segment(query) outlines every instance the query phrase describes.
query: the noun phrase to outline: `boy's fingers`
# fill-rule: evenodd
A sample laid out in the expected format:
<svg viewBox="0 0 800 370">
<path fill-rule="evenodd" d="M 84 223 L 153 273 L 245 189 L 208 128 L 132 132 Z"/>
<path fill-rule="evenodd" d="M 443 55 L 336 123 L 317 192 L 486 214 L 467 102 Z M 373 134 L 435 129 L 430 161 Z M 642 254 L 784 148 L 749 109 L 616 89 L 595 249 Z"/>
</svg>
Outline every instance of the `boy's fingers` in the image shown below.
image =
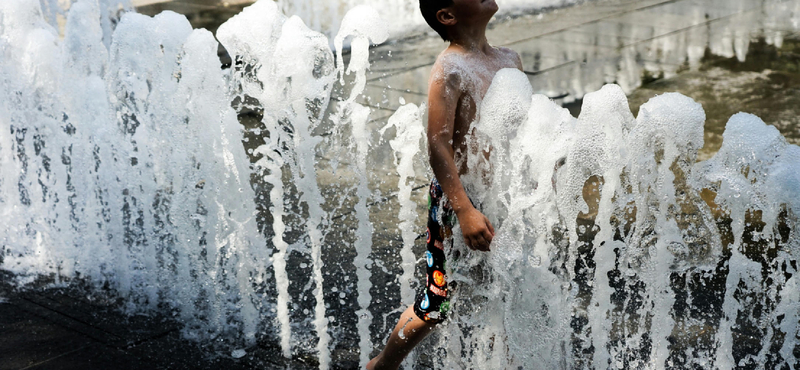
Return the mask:
<svg viewBox="0 0 800 370">
<path fill-rule="evenodd" d="M 490 232 L 492 235 L 493 237 L 495 234 L 495 230 L 493 226 L 489 220 L 487 219 L 486 218 L 486 223 L 488 227 Z"/>
<path fill-rule="evenodd" d="M 484 230 L 482 236 L 484 240 L 486 240 L 489 244 L 493 239 L 493 233 L 488 230 Z"/>
<path fill-rule="evenodd" d="M 464 235 L 464 240 L 468 247 L 473 250 L 486 251 L 490 251 L 490 244 L 493 237 L 488 230 L 484 229 L 484 230 L 475 235 Z"/>
<path fill-rule="evenodd" d="M 489 249 L 489 244 L 482 235 L 478 235 L 476 238 L 477 244 L 476 246 L 478 250 L 484 251 L 488 251 Z"/>
</svg>

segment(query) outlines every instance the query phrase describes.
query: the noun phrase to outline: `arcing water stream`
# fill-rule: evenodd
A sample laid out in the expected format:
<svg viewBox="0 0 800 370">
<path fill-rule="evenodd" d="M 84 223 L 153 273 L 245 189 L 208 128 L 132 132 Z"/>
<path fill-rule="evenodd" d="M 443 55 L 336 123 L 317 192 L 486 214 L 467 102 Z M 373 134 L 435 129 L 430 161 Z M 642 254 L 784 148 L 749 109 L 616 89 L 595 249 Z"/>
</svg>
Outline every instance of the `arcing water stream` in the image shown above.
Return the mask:
<svg viewBox="0 0 800 370">
<path fill-rule="evenodd" d="M 250 346 L 262 337 L 279 343 L 285 357 L 312 350 L 322 370 L 333 366 L 344 336 L 355 335 L 359 364 L 363 366 L 386 329 L 372 328 L 374 305 L 386 298 L 372 285 L 381 262 L 371 248 L 374 231 L 384 225 L 368 208 L 379 193 L 370 182 L 370 172 L 398 172 L 400 236 L 404 274 L 399 279 L 402 304 L 410 303 L 414 267 L 411 246 L 419 228 L 410 184 L 423 147 L 423 109 L 404 104 L 379 134 L 391 143 L 397 168 L 372 168 L 378 135 L 369 130 L 370 108 L 356 102 L 364 87 L 369 44 L 382 42 L 387 36 L 375 10 L 357 6 L 344 19 L 335 46 L 352 35 L 350 64 L 334 57 L 328 38 L 307 28 L 298 17 L 286 18 L 272 0 L 261 0 L 221 26 L 216 37 L 236 61 L 231 69 L 220 69 L 215 38 L 208 31 L 192 29 L 183 16 L 167 12 L 153 18 L 126 12 L 109 37 L 100 24 L 102 6 L 93 0 L 80 0 L 70 8 L 63 40 L 46 21 L 38 1 L 7 0 L 0 3 L 0 243 L 0 268 L 16 273 L 20 285 L 43 275 L 66 281 L 78 279 L 123 298 L 127 312 L 173 311 L 179 315 L 186 336 L 201 340 L 224 339 L 236 346 Z M 797 368 L 800 297 L 797 293 L 797 211 L 800 207 L 800 150 L 756 117 L 739 113 L 728 122 L 721 150 L 709 160 L 695 163 L 703 142 L 704 109 L 687 97 L 670 93 L 652 99 L 633 117 L 622 89 L 613 84 L 586 95 L 578 119 L 542 95 L 533 95 L 527 77 L 517 70 L 500 71 L 486 98 L 473 140 L 493 153 L 488 164 L 475 160 L 471 168 L 494 171 L 491 179 L 465 178 L 475 200 L 499 229 L 491 254 L 469 252 L 458 237 L 449 257 L 449 279 L 457 284 L 453 315 L 420 351 L 436 356 L 435 368 Z M 261 111 L 256 143 L 246 142 L 233 107 Z M 331 90 L 348 74 L 354 75 L 348 99 L 331 104 Z M 340 236 L 342 210 L 353 209 L 351 234 Z M 354 268 L 353 283 L 336 271 Z M 353 307 L 339 313 L 350 295 Z"/>
</svg>

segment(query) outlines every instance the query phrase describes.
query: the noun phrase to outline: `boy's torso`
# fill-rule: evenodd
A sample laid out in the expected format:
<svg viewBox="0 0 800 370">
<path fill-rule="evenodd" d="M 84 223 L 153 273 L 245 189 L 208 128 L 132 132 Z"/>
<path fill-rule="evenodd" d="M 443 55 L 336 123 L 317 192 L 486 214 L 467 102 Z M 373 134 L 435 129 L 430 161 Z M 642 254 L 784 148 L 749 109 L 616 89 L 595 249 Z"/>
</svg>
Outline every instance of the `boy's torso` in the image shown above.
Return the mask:
<svg viewBox="0 0 800 370">
<path fill-rule="evenodd" d="M 454 118 L 453 147 L 460 174 L 465 174 L 467 170 L 466 156 L 468 152 L 469 142 L 468 138 L 472 131 L 472 125 L 479 119 L 480 107 L 484 97 L 489 88 L 496 73 L 502 68 L 519 68 L 519 57 L 517 53 L 507 48 L 498 48 L 490 47 L 489 52 L 469 52 L 457 47 L 451 46 L 439 55 L 433 70 L 453 82 L 453 93 L 459 95 Z"/>
</svg>

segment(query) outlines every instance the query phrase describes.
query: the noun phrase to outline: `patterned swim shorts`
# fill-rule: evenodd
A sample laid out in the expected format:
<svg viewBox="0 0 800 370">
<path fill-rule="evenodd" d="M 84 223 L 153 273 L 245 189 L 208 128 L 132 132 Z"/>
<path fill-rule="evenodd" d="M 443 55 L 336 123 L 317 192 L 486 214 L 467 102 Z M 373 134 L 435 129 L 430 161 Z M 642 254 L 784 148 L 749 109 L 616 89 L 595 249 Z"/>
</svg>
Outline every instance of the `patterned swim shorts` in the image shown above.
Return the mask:
<svg viewBox="0 0 800 370">
<path fill-rule="evenodd" d="M 421 319 L 428 322 L 439 322 L 445 319 L 450 307 L 449 293 L 446 274 L 445 243 L 452 248 L 452 228 L 456 220 L 455 214 L 450 204 L 443 196 L 443 191 L 435 178 L 430 185 L 426 240 L 427 250 L 425 254 L 427 278 L 425 286 L 418 295 L 414 305 L 414 312 Z"/>
</svg>

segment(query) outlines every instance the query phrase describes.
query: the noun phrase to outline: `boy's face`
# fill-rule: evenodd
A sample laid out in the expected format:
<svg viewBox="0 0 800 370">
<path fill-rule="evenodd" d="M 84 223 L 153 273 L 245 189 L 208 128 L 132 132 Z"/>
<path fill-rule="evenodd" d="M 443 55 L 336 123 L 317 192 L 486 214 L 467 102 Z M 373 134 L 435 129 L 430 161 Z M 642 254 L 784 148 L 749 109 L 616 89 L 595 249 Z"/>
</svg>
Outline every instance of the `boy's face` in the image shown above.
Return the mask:
<svg viewBox="0 0 800 370">
<path fill-rule="evenodd" d="M 488 21 L 498 10 L 498 6 L 495 0 L 454 0 L 452 7 L 455 17 L 461 22 Z"/>
</svg>

